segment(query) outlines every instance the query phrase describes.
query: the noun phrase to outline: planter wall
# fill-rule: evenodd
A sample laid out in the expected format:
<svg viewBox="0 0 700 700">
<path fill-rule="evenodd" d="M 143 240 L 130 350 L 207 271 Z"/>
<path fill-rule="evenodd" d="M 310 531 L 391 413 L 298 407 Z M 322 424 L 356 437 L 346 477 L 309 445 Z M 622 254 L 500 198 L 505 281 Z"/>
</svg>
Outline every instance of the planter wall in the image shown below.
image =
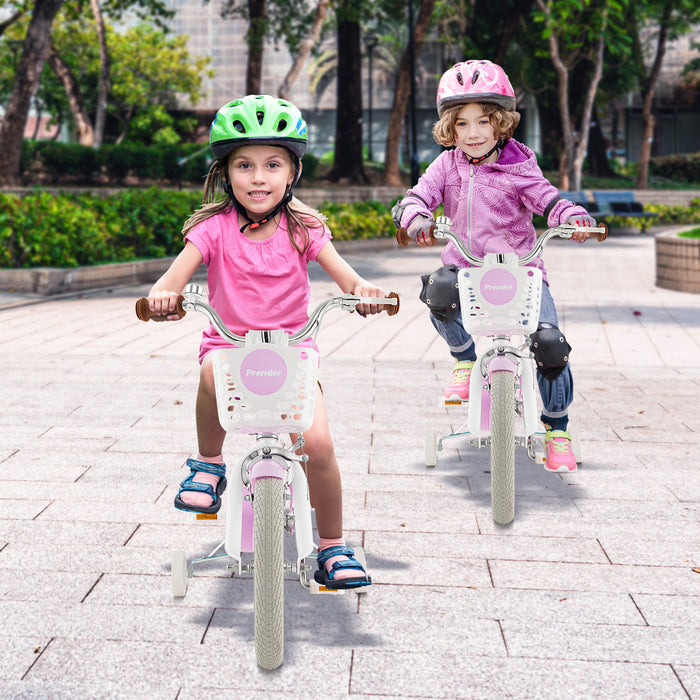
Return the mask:
<svg viewBox="0 0 700 700">
<path fill-rule="evenodd" d="M 678 237 L 678 232 L 668 232 L 657 235 L 655 239 L 656 259 L 656 286 L 677 291 L 693 293 L 700 293 L 700 239 Z"/>
</svg>

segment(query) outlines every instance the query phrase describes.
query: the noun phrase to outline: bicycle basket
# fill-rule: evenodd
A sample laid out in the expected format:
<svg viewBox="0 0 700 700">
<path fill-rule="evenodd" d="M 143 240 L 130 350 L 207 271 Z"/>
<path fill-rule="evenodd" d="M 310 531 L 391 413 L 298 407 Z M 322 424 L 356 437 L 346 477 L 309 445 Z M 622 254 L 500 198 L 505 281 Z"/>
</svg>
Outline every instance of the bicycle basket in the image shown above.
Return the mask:
<svg viewBox="0 0 700 700">
<path fill-rule="evenodd" d="M 539 318 L 542 284 L 542 273 L 540 269 L 527 266 L 497 265 L 474 268 L 464 268 L 459 271 L 458 281 L 463 323 L 468 333 L 479 335 L 519 334 L 528 335 L 536 330 Z"/>
<path fill-rule="evenodd" d="M 262 345 L 250 347 L 221 349 L 213 352 L 213 364 L 219 420 L 224 430 L 245 433 L 274 432 L 302 432 L 310 428 L 313 418 L 318 376 L 318 353 L 310 348 Z"/>
</svg>

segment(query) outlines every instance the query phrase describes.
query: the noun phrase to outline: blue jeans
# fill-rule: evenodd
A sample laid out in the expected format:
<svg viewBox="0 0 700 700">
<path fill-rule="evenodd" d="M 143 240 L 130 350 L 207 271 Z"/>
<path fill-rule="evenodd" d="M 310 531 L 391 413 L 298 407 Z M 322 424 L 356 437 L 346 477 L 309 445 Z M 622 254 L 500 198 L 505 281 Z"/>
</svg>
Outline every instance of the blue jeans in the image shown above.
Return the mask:
<svg viewBox="0 0 700 700">
<path fill-rule="evenodd" d="M 536 377 L 543 403 L 542 422 L 547 425 L 553 430 L 565 430 L 568 422 L 568 408 L 573 400 L 574 385 L 570 367 L 568 363 L 563 372 L 551 382 L 543 377 L 538 370 Z M 476 353 L 473 339 L 465 330 L 460 316 L 455 320 L 446 322 L 440 321 L 431 314 L 430 319 L 438 333 L 447 343 L 451 354 L 459 361 L 476 361 Z M 543 322 L 558 326 L 558 320 L 555 304 L 548 286 L 543 283 L 539 323 Z"/>
</svg>

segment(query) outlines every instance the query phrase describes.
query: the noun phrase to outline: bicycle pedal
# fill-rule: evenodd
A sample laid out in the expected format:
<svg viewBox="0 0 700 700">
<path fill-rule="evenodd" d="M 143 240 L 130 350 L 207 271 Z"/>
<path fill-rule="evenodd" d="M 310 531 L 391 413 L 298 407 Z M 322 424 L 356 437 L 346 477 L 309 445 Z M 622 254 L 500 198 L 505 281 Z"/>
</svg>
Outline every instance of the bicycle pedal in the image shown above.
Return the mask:
<svg viewBox="0 0 700 700">
<path fill-rule="evenodd" d="M 346 590 L 340 589 L 331 589 L 318 583 L 313 577 L 310 582 L 310 592 L 313 594 L 344 594 Z"/>
<path fill-rule="evenodd" d="M 444 399 L 444 405 L 460 405 L 465 402 L 461 401 L 463 400 L 448 399 Z"/>
<path fill-rule="evenodd" d="M 217 520 L 218 518 L 218 514 L 214 513 L 210 514 L 204 513 L 196 513 L 195 516 L 196 516 L 196 520 Z"/>
</svg>

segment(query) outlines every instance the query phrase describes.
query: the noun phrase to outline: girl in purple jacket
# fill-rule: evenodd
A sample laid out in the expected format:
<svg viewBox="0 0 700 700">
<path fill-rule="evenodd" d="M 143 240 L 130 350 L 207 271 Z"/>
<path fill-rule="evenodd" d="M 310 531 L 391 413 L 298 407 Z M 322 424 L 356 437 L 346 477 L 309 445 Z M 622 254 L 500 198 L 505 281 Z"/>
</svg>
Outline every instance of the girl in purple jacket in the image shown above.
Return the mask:
<svg viewBox="0 0 700 700">
<path fill-rule="evenodd" d="M 437 103 L 439 119 L 433 127 L 433 136 L 440 145 L 453 148 L 440 154 L 419 181 L 393 209 L 395 226 L 406 228 L 410 237 L 422 246 L 434 244 L 429 235 L 435 225 L 432 212 L 442 203 L 455 231 L 463 239 L 472 253 L 482 258 L 486 253 L 514 252 L 521 256 L 528 252 L 537 240 L 531 214 L 544 215 L 550 228 L 564 222 L 581 226 L 595 226 L 595 222 L 584 208 L 560 197 L 558 191 L 543 175 L 531 150 L 511 137 L 520 120 L 513 89 L 505 72 L 497 65 L 485 60 L 469 60 L 455 65 L 444 73 L 438 86 Z M 569 406 L 573 399 L 573 380 L 567 358 L 570 348 L 558 328 L 557 312 L 548 285 L 544 284 L 537 335 L 541 343 L 551 343 L 553 352 L 561 357 L 561 347 L 568 348 L 564 359 L 538 369 L 537 379 L 544 406 L 541 420 L 547 429 L 545 470 L 571 472 L 577 469 L 567 428 Z M 469 380 L 476 356 L 473 338 L 464 329 L 459 313 L 440 319 L 431 312 L 431 322 L 447 343 L 456 364 L 443 396 L 449 400 L 468 400 Z M 442 255 L 443 264 L 466 268 L 470 265 L 452 242 L 448 242 Z M 588 234 L 576 232 L 573 239 L 583 241 Z M 546 283 L 546 272 L 541 259 L 534 263 L 541 268 Z"/>
</svg>

